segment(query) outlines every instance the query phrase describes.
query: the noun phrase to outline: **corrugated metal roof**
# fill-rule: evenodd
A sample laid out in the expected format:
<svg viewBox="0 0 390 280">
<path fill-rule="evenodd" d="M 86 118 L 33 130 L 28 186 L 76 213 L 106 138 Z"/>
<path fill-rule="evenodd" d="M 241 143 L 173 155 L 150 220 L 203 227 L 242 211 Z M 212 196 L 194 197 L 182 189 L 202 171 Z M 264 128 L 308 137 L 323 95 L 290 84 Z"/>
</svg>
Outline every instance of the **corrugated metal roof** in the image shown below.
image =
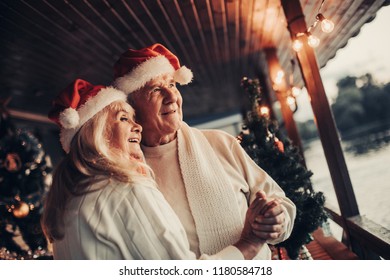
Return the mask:
<svg viewBox="0 0 390 280">
<path fill-rule="evenodd" d="M 283 68 L 289 71 L 294 53 L 291 48 L 290 36 L 281 4 L 279 0 L 139 0 L 65 1 L 43 0 L 32 1 L 22 0 L 0 1 L 1 66 L 0 87 L 1 98 L 13 96 L 8 108 L 44 115 L 49 109 L 51 99 L 72 80 L 79 77 L 97 84 L 109 84 L 112 79 L 112 66 L 122 52 L 129 48 L 140 48 L 159 42 L 165 45 L 181 59 L 181 63 L 194 70 L 195 80 L 191 85 L 181 88 L 184 99 L 185 119 L 238 110 L 242 107 L 242 92 L 239 86 L 242 76 L 268 75 L 263 48 L 275 48 Z M 335 30 L 328 35 L 317 28 L 312 32 L 322 40 L 316 51 L 319 66 L 323 66 L 336 55 L 337 51 L 346 45 L 349 39 L 358 33 L 362 25 L 374 18 L 377 11 L 390 1 L 378 0 L 330 0 L 324 2 L 320 12 L 335 23 Z M 322 1 L 300 0 L 308 27 L 314 22 Z M 299 71 L 295 69 L 295 79 L 300 79 Z"/>
</svg>

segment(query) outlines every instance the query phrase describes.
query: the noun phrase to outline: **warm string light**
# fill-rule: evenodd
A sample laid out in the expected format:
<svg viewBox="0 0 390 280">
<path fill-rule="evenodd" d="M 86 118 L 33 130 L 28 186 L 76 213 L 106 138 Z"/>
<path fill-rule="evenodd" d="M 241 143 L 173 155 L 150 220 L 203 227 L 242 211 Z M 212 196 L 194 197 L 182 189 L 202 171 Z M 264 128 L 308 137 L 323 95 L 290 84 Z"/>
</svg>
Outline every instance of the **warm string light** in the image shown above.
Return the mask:
<svg viewBox="0 0 390 280">
<path fill-rule="evenodd" d="M 273 82 L 272 86 L 274 91 L 280 94 L 282 93 L 286 95 L 286 103 L 294 113 L 298 110 L 298 105 L 296 100 L 297 96 L 301 93 L 301 89 L 294 85 L 294 80 L 295 60 L 291 58 L 291 72 L 288 77 L 287 81 L 288 89 L 286 89 L 282 85 L 284 81 L 286 75 L 283 69 L 278 69 L 274 75 Z M 261 116 L 265 117 L 269 116 L 269 111 L 268 107 L 262 106 L 257 109 L 257 113 Z"/>
<path fill-rule="evenodd" d="M 300 95 L 301 91 L 301 89 L 295 86 L 293 86 L 291 90 L 292 96 L 296 98 L 296 97 Z"/>
<path fill-rule="evenodd" d="M 328 33 L 332 32 L 334 28 L 334 24 L 331 20 L 327 19 L 320 13 L 316 16 L 316 20 L 319 21 L 321 21 L 321 28 L 323 32 Z"/>
<path fill-rule="evenodd" d="M 280 88 L 283 82 L 285 75 L 284 71 L 281 69 L 277 71 L 273 80 L 273 89 L 276 91 L 280 91 Z"/>
<path fill-rule="evenodd" d="M 299 52 L 303 47 L 302 37 L 306 37 L 308 45 L 313 48 L 314 48 L 318 47 L 320 43 L 320 39 L 316 36 L 311 33 L 312 30 L 316 27 L 319 22 L 321 22 L 321 28 L 323 32 L 328 33 L 332 32 L 334 28 L 334 23 L 330 20 L 326 18 L 325 17 L 321 12 L 321 10 L 325 1 L 326 0 L 322 0 L 320 7 L 317 13 L 315 22 L 304 32 L 299 33 L 295 34 L 294 39 L 293 37 L 292 48 L 297 52 Z"/>
<path fill-rule="evenodd" d="M 291 64 L 291 72 L 289 82 L 290 89 L 289 90 L 287 93 L 287 96 L 286 101 L 290 108 L 293 112 L 294 114 L 298 109 L 298 107 L 296 99 L 300 94 L 301 93 L 301 89 L 298 87 L 294 85 L 294 76 L 295 64 L 295 60 L 293 59 L 290 60 Z"/>
<path fill-rule="evenodd" d="M 265 117 L 269 117 L 269 113 L 270 109 L 266 106 L 261 106 L 259 109 L 260 112 L 259 112 L 261 116 Z"/>
<path fill-rule="evenodd" d="M 275 81 L 274 80 L 275 84 L 280 85 L 283 81 L 284 75 L 284 71 L 282 70 L 278 70 L 276 74 Z"/>
</svg>

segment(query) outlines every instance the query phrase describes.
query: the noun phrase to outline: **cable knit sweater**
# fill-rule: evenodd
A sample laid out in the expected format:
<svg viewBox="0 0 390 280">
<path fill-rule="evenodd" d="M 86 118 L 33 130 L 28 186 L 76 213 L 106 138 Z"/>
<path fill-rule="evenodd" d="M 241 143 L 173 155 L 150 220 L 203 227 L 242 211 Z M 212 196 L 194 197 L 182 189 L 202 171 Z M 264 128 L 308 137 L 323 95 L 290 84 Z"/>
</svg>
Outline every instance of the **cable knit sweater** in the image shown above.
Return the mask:
<svg viewBox="0 0 390 280">
<path fill-rule="evenodd" d="M 285 195 L 283 191 L 269 175 L 255 164 L 242 148 L 234 137 L 222 131 L 216 130 L 198 130 L 183 123 L 182 127 L 178 133 L 177 141 L 165 145 L 154 147 L 143 147 L 147 163 L 152 167 L 161 191 L 176 213 L 184 226 L 191 245 L 191 250 L 198 256 L 205 254 L 219 254 L 228 248 L 230 252 L 236 252 L 233 258 L 240 259 L 244 258 L 239 250 L 234 251 L 230 245 L 235 243 L 239 239 L 248 206 L 253 200 L 257 191 L 261 190 L 265 191 L 268 197 L 281 199 L 286 218 L 285 233 L 271 243 L 275 244 L 281 242 L 288 238 L 291 233 L 295 216 L 295 205 Z M 271 255 L 268 245 L 263 247 L 255 259 L 270 259 Z"/>
</svg>

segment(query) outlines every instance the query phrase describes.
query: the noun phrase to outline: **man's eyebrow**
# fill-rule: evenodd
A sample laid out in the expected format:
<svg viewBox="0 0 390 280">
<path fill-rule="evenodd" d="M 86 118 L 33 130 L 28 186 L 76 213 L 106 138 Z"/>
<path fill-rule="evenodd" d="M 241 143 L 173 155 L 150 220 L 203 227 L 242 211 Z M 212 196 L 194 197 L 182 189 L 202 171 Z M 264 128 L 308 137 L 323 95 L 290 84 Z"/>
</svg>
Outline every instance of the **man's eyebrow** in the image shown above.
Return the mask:
<svg viewBox="0 0 390 280">
<path fill-rule="evenodd" d="M 161 82 L 152 82 L 148 83 L 145 87 L 145 88 L 149 89 L 153 88 L 157 86 L 160 86 L 161 84 Z"/>
<path fill-rule="evenodd" d="M 166 83 L 175 83 L 175 82 L 174 78 L 171 78 L 164 81 L 161 81 L 151 82 L 145 86 L 145 89 L 151 89 L 155 87 L 159 87 L 164 85 Z"/>
</svg>

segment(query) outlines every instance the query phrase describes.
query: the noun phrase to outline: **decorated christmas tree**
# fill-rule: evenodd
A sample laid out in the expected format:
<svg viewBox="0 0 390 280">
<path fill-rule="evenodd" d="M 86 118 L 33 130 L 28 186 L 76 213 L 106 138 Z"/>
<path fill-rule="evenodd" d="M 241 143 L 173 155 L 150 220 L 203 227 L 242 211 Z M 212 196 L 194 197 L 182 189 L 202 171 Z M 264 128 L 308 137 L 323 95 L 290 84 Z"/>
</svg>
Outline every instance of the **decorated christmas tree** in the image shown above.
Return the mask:
<svg viewBox="0 0 390 280">
<path fill-rule="evenodd" d="M 48 245 L 40 224 L 41 213 L 43 209 L 43 200 L 50 182 L 51 168 L 50 158 L 46 155 L 40 142 L 34 134 L 27 130 L 15 129 L 4 106 L 1 106 L 0 111 L 0 228 L 0 259 L 42 259 L 51 258 L 50 253 L 47 247 Z"/>
<path fill-rule="evenodd" d="M 237 138 L 250 157 L 280 185 L 286 194 L 295 204 L 297 209 L 297 213 L 292 233 L 290 237 L 285 241 L 277 245 L 278 250 L 284 247 L 290 259 L 297 259 L 305 250 L 305 244 L 309 243 L 312 239 L 311 233 L 324 223 L 328 219 L 324 207 L 325 198 L 323 193 L 314 191 L 310 179 L 313 173 L 306 168 L 302 162 L 302 158 L 298 150 L 287 137 L 282 134 L 278 127 L 277 121 L 270 118 L 269 109 L 261 93 L 261 88 L 258 80 L 254 79 L 242 78 L 241 85 L 244 90 L 249 96 L 251 107 L 246 114 L 242 131 Z"/>
</svg>

